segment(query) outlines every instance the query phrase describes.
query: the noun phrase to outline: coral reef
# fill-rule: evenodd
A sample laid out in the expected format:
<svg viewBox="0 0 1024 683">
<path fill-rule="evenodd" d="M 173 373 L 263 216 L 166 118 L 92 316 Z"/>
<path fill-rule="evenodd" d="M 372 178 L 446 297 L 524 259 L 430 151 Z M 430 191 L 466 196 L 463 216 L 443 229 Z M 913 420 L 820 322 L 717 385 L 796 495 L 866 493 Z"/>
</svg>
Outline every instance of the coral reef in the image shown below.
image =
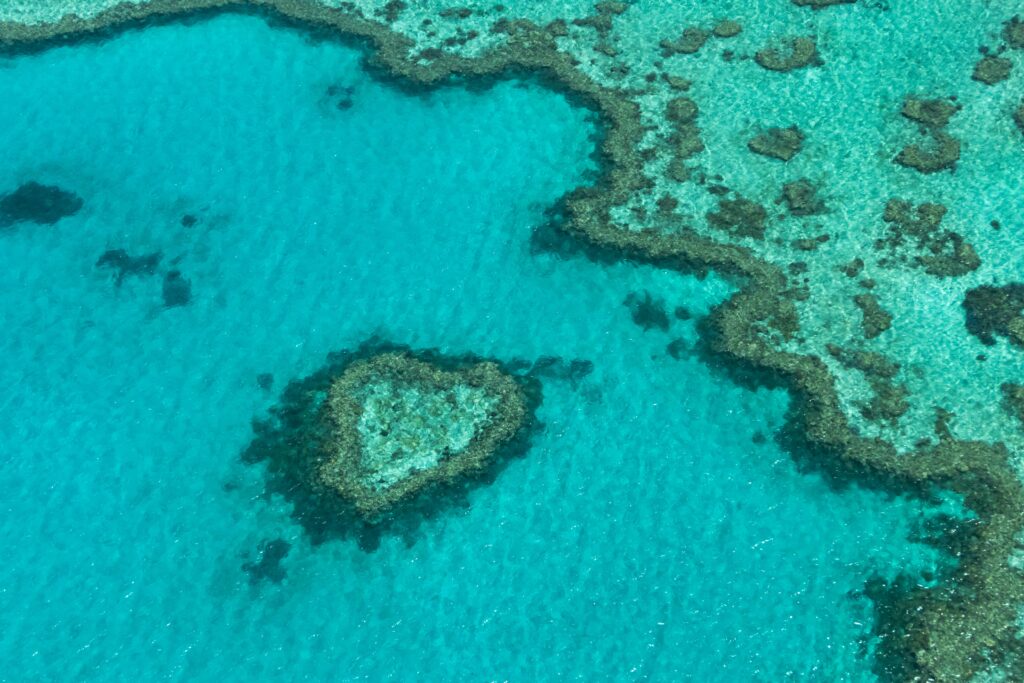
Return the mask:
<svg viewBox="0 0 1024 683">
<path fill-rule="evenodd" d="M 875 242 L 875 249 L 889 249 L 893 258 L 910 260 L 931 275 L 942 277 L 960 276 L 975 270 L 980 266 L 980 260 L 974 248 L 957 232 L 941 229 L 940 225 L 947 211 L 946 207 L 938 204 L 923 203 L 914 208 L 910 202 L 899 199 L 891 199 L 886 206 L 883 219 L 888 224 L 888 233 L 886 237 Z M 911 255 L 905 254 L 912 247 Z"/>
<path fill-rule="evenodd" d="M 790 161 L 801 149 L 804 138 L 803 134 L 795 125 L 787 128 L 772 127 L 748 141 L 748 149 L 754 153 L 784 161 Z"/>
<path fill-rule="evenodd" d="M 908 96 L 904 101 L 901 112 L 904 117 L 919 123 L 939 128 L 946 126 L 954 115 L 960 110 L 959 106 L 945 99 L 926 99 Z"/>
<path fill-rule="evenodd" d="M 667 57 L 677 54 L 693 54 L 698 52 L 702 48 L 709 38 L 708 32 L 703 29 L 696 27 L 686 27 L 678 39 L 672 40 L 661 40 L 662 56 Z"/>
<path fill-rule="evenodd" d="M 115 284 L 119 287 L 127 276 L 145 276 L 154 275 L 162 258 L 161 252 L 155 252 L 139 256 L 132 256 L 122 249 L 113 249 L 105 252 L 99 257 L 95 267 L 111 269 L 115 272 Z"/>
<path fill-rule="evenodd" d="M 845 4 L 852 4 L 856 2 L 856 0 L 792 0 L 793 4 L 803 7 L 809 7 L 816 10 L 836 5 Z"/>
<path fill-rule="evenodd" d="M 670 322 L 664 301 L 654 298 L 649 291 L 644 291 L 643 296 L 635 292 L 631 292 L 623 302 L 628 307 L 633 321 L 645 331 L 653 328 L 663 330 L 668 330 Z"/>
<path fill-rule="evenodd" d="M 894 161 L 898 164 L 918 171 L 927 174 L 954 168 L 960 157 L 961 146 L 959 140 L 944 132 L 940 131 L 930 135 L 924 145 L 912 144 L 905 147 L 899 152 Z"/>
<path fill-rule="evenodd" d="M 1002 36 L 1008 47 L 1012 49 L 1024 49 L 1024 23 L 1019 16 L 1015 16 L 1005 22 L 1003 27 Z"/>
<path fill-rule="evenodd" d="M 332 428 L 325 446 L 326 458 L 317 475 L 322 483 L 353 503 L 359 512 L 371 520 L 431 484 L 455 480 L 477 470 L 522 428 L 528 418 L 526 397 L 515 380 L 488 361 L 446 371 L 406 353 L 386 352 L 352 364 L 332 382 L 323 411 Z"/>
<path fill-rule="evenodd" d="M 818 188 L 806 178 L 803 178 L 783 184 L 782 193 L 778 201 L 785 203 L 790 214 L 798 217 L 818 215 L 826 212 L 827 208 L 824 202 L 818 195 Z"/>
<path fill-rule="evenodd" d="M 987 85 L 993 85 L 1003 81 L 1009 78 L 1013 63 L 1008 59 L 1002 57 L 991 55 L 986 55 L 976 63 L 972 75 L 972 79 L 983 83 Z"/>
<path fill-rule="evenodd" d="M 701 342 L 691 349 L 680 339 L 668 351 L 679 358 L 695 354 L 746 386 L 785 386 L 793 398 L 783 442 L 800 465 L 824 473 L 830 482 L 856 482 L 931 498 L 940 489 L 962 497 L 974 520 L 963 532 L 946 534 L 944 548 L 957 562 L 934 586 L 902 580 L 873 591 L 878 674 L 889 680 L 966 680 L 1000 665 L 1008 668 L 1008 680 L 1022 679 L 1016 621 L 1024 590 L 1021 574 L 1008 563 L 1024 524 L 1024 492 L 1004 445 L 955 437 L 954 417 L 945 413 L 935 420 L 934 437 L 905 451 L 883 436 L 865 435 L 857 421 L 866 406 L 847 407 L 834 376 L 846 367 L 834 360 L 832 369 L 820 357 L 822 347 L 802 344 L 801 338 L 824 336 L 795 304 L 808 292 L 793 286 L 789 273 L 804 272 L 788 252 L 773 261 L 759 248 L 783 245 L 784 239 L 734 245 L 732 233 L 708 222 L 712 232 L 686 228 L 670 231 L 652 229 L 638 218 L 632 226 L 615 211 L 652 187 L 659 168 L 683 178 L 680 164 L 649 164 L 650 132 L 659 126 L 666 98 L 656 99 L 656 113 L 642 97 L 660 88 L 676 94 L 689 88 L 688 78 L 666 72 L 640 84 L 632 80 L 627 62 L 609 65 L 606 72 L 588 56 L 595 39 L 614 42 L 612 13 L 602 13 L 586 23 L 502 18 L 489 30 L 487 48 L 473 51 L 470 45 L 442 46 L 366 15 L 352 4 L 331 10 L 311 0 L 155 0 L 143 5 L 127 4 L 83 18 L 70 16 L 50 24 L 0 24 L 0 45 L 11 51 L 37 51 L 64 42 L 105 34 L 109 27 L 223 7 L 263 12 L 278 21 L 324 34 L 334 33 L 368 39 L 374 55 L 370 65 L 414 92 L 467 79 L 493 79 L 535 72 L 600 114 L 605 127 L 598 154 L 604 169 L 598 184 L 570 192 L 560 205 L 565 218 L 548 228 L 545 243 L 601 260 L 622 258 L 698 275 L 712 269 L 738 282 L 738 291 L 699 323 Z M 328 391 L 332 374 L 352 358 L 334 357 L 323 372 L 288 385 L 271 421 L 259 424 L 247 459 L 268 461 L 270 479 L 295 505 L 296 514 L 315 539 L 354 533 L 370 548 L 379 529 L 302 478 L 322 457 L 323 430 L 315 397 Z M 961 148 L 936 118 L 929 122 L 907 117 L 922 127 L 927 146 L 910 145 L 900 155 L 902 165 L 927 173 L 954 167 Z M 772 72 L 822 64 L 814 37 L 785 40 L 758 52 L 754 61 Z M 854 300 L 863 313 L 865 336 L 877 336 L 892 323 L 874 294 L 861 294 Z M 849 251 L 840 257 L 857 278 L 864 268 Z M 883 415 L 899 402 L 892 395 L 877 406 Z M 689 150 L 700 140 L 696 127 L 687 134 Z M 687 170 L 702 186 L 711 174 Z M 836 291 L 823 287 L 830 302 L 836 301 Z"/>
<path fill-rule="evenodd" d="M 168 308 L 179 307 L 188 305 L 191 301 L 192 297 L 190 281 L 185 278 L 179 270 L 171 270 L 165 276 L 162 287 L 162 293 L 164 306 Z"/>
<path fill-rule="evenodd" d="M 735 199 L 719 199 L 718 212 L 708 212 L 707 217 L 709 225 L 737 237 L 747 237 L 757 239 L 763 238 L 766 230 L 767 212 L 760 204 L 738 195 Z"/>
<path fill-rule="evenodd" d="M 414 529 L 421 519 L 447 507 L 475 483 L 493 478 L 508 458 L 526 451 L 540 400 L 540 384 L 528 374 L 512 374 L 510 367 L 477 356 L 447 356 L 434 351 L 418 351 L 373 339 L 352 351 L 330 354 L 326 364 L 312 375 L 289 383 L 268 419 L 254 423 L 255 436 L 243 455 L 245 462 L 269 462 L 269 486 L 284 493 L 294 504 L 294 513 L 315 544 L 336 537 L 355 536 L 365 548 L 372 548 L 382 532 Z M 581 380 L 591 369 L 583 363 L 570 366 L 571 380 Z"/>
<path fill-rule="evenodd" d="M 854 302 L 861 311 L 862 315 L 862 328 L 866 339 L 874 339 L 890 328 L 892 323 L 892 316 L 882 307 L 874 294 L 867 293 L 854 296 Z"/>
<path fill-rule="evenodd" d="M 0 197 L 0 228 L 23 222 L 51 225 L 66 217 L 73 215 L 81 209 L 84 203 L 80 196 L 56 186 L 40 184 L 34 180 L 21 185 L 13 191 Z"/>
<path fill-rule="evenodd" d="M 724 19 L 719 21 L 712 30 L 712 34 L 718 38 L 730 38 L 739 35 L 742 31 L 742 26 L 736 21 L 728 19 Z"/>
<path fill-rule="evenodd" d="M 252 586 L 268 580 L 273 583 L 281 583 L 288 574 L 281 564 L 290 551 L 292 544 L 280 538 L 271 540 L 265 540 L 261 542 L 258 549 L 259 555 L 259 560 L 255 562 L 247 562 L 242 565 L 242 569 L 249 575 L 249 581 Z"/>
<path fill-rule="evenodd" d="M 1024 284 L 1012 283 L 1002 286 L 984 285 L 973 288 L 967 291 L 963 301 L 966 317 L 967 330 L 984 344 L 995 345 L 997 336 L 1006 338 L 1015 346 L 1024 347 Z"/>
<path fill-rule="evenodd" d="M 817 40 L 813 37 L 805 36 L 781 39 L 778 44 L 765 47 L 755 54 L 755 60 L 758 65 L 771 71 L 786 72 L 813 66 L 820 66 L 824 63 L 817 50 Z"/>
</svg>

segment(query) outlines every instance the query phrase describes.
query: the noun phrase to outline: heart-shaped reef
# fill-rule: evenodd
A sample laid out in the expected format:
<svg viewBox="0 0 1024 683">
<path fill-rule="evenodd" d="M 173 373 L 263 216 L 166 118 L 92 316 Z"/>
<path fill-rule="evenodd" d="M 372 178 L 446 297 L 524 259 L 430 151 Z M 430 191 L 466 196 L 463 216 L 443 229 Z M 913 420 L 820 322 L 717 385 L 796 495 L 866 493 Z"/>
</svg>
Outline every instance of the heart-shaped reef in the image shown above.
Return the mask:
<svg viewBox="0 0 1024 683">
<path fill-rule="evenodd" d="M 354 533 L 363 540 L 369 526 L 375 535 L 393 525 L 404 530 L 463 496 L 474 484 L 492 480 L 510 456 L 525 452 L 537 423 L 535 413 L 541 399 L 540 383 L 531 374 L 513 372 L 510 365 L 469 354 L 451 357 L 434 350 L 421 351 L 373 340 L 355 350 L 329 354 L 326 365 L 312 375 L 290 382 L 266 419 L 254 422 L 255 436 L 243 454 L 245 462 L 267 462 L 268 490 L 282 494 L 293 503 L 294 515 L 317 542 Z"/>
</svg>

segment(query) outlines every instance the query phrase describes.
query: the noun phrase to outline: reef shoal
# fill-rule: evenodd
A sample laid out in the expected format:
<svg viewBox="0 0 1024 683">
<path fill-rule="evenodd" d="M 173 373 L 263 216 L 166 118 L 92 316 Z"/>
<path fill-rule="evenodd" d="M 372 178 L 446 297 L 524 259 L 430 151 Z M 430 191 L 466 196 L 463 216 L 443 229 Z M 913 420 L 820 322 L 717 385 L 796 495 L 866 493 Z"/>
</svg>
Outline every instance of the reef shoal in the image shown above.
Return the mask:
<svg viewBox="0 0 1024 683">
<path fill-rule="evenodd" d="M 156 0 L 148 3 L 97 3 L 88 14 L 0 14 L 0 49 L 13 53 L 40 50 L 63 42 L 101 38 L 116 29 L 222 10 L 256 12 L 314 33 L 364 39 L 372 45 L 372 67 L 411 90 L 535 73 L 601 115 L 605 132 L 598 151 L 604 172 L 595 185 L 578 188 L 563 199 L 561 231 L 595 259 L 626 259 L 699 275 L 712 269 L 735 280 L 740 289 L 701 323 L 701 357 L 746 385 L 785 386 L 793 396 L 785 440 L 797 460 L 836 482 L 882 487 L 928 497 L 945 490 L 961 496 L 974 517 L 946 536 L 954 566 L 936 587 L 905 585 L 870 592 L 877 602 L 875 671 L 885 680 L 960 681 L 983 675 L 1024 679 L 1018 616 L 1024 597 L 1018 542 L 1024 519 L 1019 459 L 1024 439 L 1015 417 L 1003 407 L 1000 386 L 1020 381 L 1018 351 L 997 325 L 986 346 L 968 331 L 959 302 L 975 287 L 1004 287 L 1014 248 L 1020 212 L 1006 169 L 1018 168 L 1024 148 L 1013 114 L 1020 101 L 1001 94 L 1024 70 L 993 62 L 1007 78 L 974 79 L 978 44 L 1005 44 L 998 59 L 1020 62 L 1018 19 L 1000 6 L 949 7 L 946 3 L 797 2 L 761 0 L 727 16 L 672 3 L 537 4 L 433 9 L 367 0 L 328 6 L 309 0 Z M 747 152 L 748 141 L 768 129 L 801 131 L 786 146 L 787 161 Z M 872 367 L 895 368 L 884 381 L 901 389 L 882 402 L 898 409 L 864 410 L 882 386 L 853 359 L 874 352 Z M 791 186 L 788 202 L 798 207 L 810 186 L 820 200 L 780 215 L 768 210 L 784 185 L 801 179 L 809 185 Z M 330 386 L 328 373 L 290 385 L 283 396 L 302 406 L 302 391 Z M 281 473 L 270 453 L 281 434 L 263 426 L 255 451 Z M 948 349 L 968 349 L 970 362 L 945 362 Z M 735 114 L 740 109 L 776 112 L 772 121 Z M 945 206 L 940 227 L 921 206 Z M 306 523 L 325 531 L 324 514 L 310 514 Z M 867 55 L 867 61 L 847 59 L 844 49 Z M 836 39 L 836 25 L 848 28 L 846 42 Z M 684 91 L 692 103 L 669 106 Z"/>
<path fill-rule="evenodd" d="M 539 382 L 529 373 L 515 372 L 516 367 L 468 354 L 452 356 L 371 339 L 356 349 L 329 354 L 326 364 L 309 376 L 289 382 L 267 418 L 254 422 L 254 437 L 242 456 L 246 463 L 266 462 L 272 491 L 283 493 L 294 504 L 294 515 L 316 542 L 338 537 L 356 537 L 365 548 L 373 548 L 380 534 L 392 531 L 405 532 L 447 506 L 475 484 L 493 479 L 511 456 L 523 454 L 537 425 L 535 413 L 542 396 Z"/>
</svg>

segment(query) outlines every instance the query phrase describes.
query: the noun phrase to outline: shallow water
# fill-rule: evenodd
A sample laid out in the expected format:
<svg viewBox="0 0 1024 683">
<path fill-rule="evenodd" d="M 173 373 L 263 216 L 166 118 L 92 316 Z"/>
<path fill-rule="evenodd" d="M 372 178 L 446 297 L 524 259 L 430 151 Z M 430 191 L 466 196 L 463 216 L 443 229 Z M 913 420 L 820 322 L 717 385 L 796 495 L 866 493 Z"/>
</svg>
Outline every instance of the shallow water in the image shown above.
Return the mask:
<svg viewBox="0 0 1024 683">
<path fill-rule="evenodd" d="M 10 551 L 0 571 L 0 680 L 383 680 L 873 680 L 858 641 L 870 630 L 870 605 L 856 594 L 873 573 L 915 572 L 934 563 L 931 549 L 908 541 L 921 512 L 915 504 L 856 489 L 836 494 L 816 475 L 801 474 L 770 438 L 782 421 L 787 399 L 781 392 L 741 390 L 693 359 L 673 359 L 665 348 L 674 339 L 696 340 L 694 321 L 673 320 L 669 331 L 638 328 L 622 300 L 642 291 L 699 315 L 732 292 L 727 282 L 530 252 L 529 235 L 561 193 L 592 178 L 595 125 L 588 113 L 534 84 L 508 82 L 479 93 L 454 88 L 414 97 L 370 78 L 356 48 L 310 40 L 252 17 L 224 16 L 192 26 L 172 25 L 11 60 L 0 72 L 0 193 L 34 179 L 81 195 L 84 209 L 52 226 L 21 223 L 0 233 L 0 387 L 0 429 L 5 434 L 0 483 L 6 494 L 0 539 Z M 412 346 L 530 361 L 546 355 L 593 361 L 594 372 L 578 384 L 545 378 L 541 431 L 528 454 L 470 496 L 471 505 L 424 523 L 413 540 L 388 537 L 372 554 L 347 541 L 311 547 L 282 499 L 263 497 L 263 472 L 238 459 L 258 418 L 289 380 L 315 371 L 329 351 L 353 347 L 374 334 Z M 257 560 L 259 543 L 280 537 L 291 543 L 283 581 L 251 584 L 241 565 Z M 94 264 L 104 251 L 121 248 L 133 256 L 162 253 L 156 274 L 116 278 Z M 191 284 L 189 304 L 166 308 L 162 280 L 175 269 Z M 271 392 L 257 386 L 261 372 L 274 375 Z"/>
</svg>

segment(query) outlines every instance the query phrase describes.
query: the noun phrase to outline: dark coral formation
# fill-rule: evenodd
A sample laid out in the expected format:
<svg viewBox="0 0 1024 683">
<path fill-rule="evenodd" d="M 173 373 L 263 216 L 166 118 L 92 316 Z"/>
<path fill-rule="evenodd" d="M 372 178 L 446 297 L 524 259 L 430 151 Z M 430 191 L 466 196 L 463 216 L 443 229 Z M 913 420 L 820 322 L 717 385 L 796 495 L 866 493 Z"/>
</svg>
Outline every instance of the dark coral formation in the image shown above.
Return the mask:
<svg viewBox="0 0 1024 683">
<path fill-rule="evenodd" d="M 624 301 L 624 305 L 628 307 L 633 321 L 645 331 L 652 329 L 668 330 L 670 321 L 664 301 L 656 298 L 648 291 L 644 291 L 642 296 L 635 292 L 631 292 Z"/>
<path fill-rule="evenodd" d="M 854 302 L 861 311 L 862 315 L 862 326 L 865 338 L 870 340 L 877 337 L 890 328 L 892 323 L 892 317 L 880 304 L 876 296 L 865 292 L 854 297 Z"/>
<path fill-rule="evenodd" d="M 330 428 L 324 444 L 324 460 L 312 477 L 356 507 L 358 512 L 371 521 L 432 485 L 453 482 L 481 469 L 523 426 L 528 418 L 526 395 L 512 376 L 502 372 L 496 364 L 486 361 L 445 369 L 404 352 L 384 352 L 352 363 L 332 381 L 321 411 Z"/>
<path fill-rule="evenodd" d="M 242 565 L 242 569 L 249 575 L 249 581 L 252 586 L 267 581 L 277 584 L 281 583 L 287 576 L 287 571 L 282 567 L 282 562 L 289 553 L 292 545 L 284 539 L 279 538 L 261 542 L 258 549 L 259 555 L 259 560 L 255 562 L 247 562 Z"/>
<path fill-rule="evenodd" d="M 959 111 L 960 107 L 948 100 L 939 98 L 927 99 L 908 96 L 904 101 L 901 112 L 904 117 L 922 124 L 939 128 L 946 126 L 954 115 Z"/>
<path fill-rule="evenodd" d="M 846 349 L 830 344 L 827 349 L 830 355 L 845 367 L 862 372 L 872 391 L 872 398 L 860 405 L 860 412 L 865 419 L 872 421 L 882 421 L 893 424 L 910 408 L 906 400 L 909 394 L 905 386 L 894 382 L 900 366 L 878 352 Z"/>
<path fill-rule="evenodd" d="M 1013 111 L 1012 117 L 1017 127 L 1020 131 L 1023 136 L 1024 134 L 1024 101 L 1022 101 L 1020 105 Z"/>
<path fill-rule="evenodd" d="M 684 182 L 688 177 L 688 172 L 683 165 L 683 161 L 703 151 L 704 147 L 697 121 L 699 109 L 696 103 L 690 98 L 684 96 L 672 99 L 666 106 L 666 118 L 673 124 L 675 131 L 671 137 L 674 153 L 673 163 L 678 167 L 673 174 L 677 180 Z"/>
<path fill-rule="evenodd" d="M 793 4 L 803 7 L 809 7 L 815 10 L 817 10 L 832 6 L 843 4 L 852 4 L 856 2 L 856 0 L 792 0 Z"/>
<path fill-rule="evenodd" d="M 707 219 L 710 226 L 734 236 L 758 239 L 763 238 L 766 230 L 767 213 L 763 206 L 742 196 L 738 196 L 734 199 L 720 199 L 718 211 L 707 213 Z"/>
<path fill-rule="evenodd" d="M 959 561 L 935 587 L 906 582 L 903 589 L 873 595 L 878 612 L 889 617 L 876 620 L 878 674 L 894 680 L 966 680 L 994 665 L 1010 666 L 1009 680 L 1024 679 L 1015 651 L 1017 605 L 1024 601 L 1024 580 L 1007 562 L 1024 522 L 1024 491 L 1003 445 L 956 440 L 945 429 L 935 446 L 924 445 L 904 454 L 885 440 L 863 438 L 850 424 L 840 404 L 834 378 L 821 358 L 779 350 L 771 341 L 793 335 L 800 328 L 784 271 L 755 257 L 750 251 L 687 232 L 623 231 L 610 218 L 608 211 L 648 184 L 638 150 L 644 131 L 638 105 L 625 92 L 603 87 L 577 69 L 573 57 L 558 50 L 551 33 L 526 21 L 506 21 L 494 30 L 507 34 L 508 43 L 477 58 L 467 59 L 444 53 L 428 63 L 408 59 L 412 41 L 349 7 L 331 11 L 309 0 L 264 0 L 258 10 L 289 24 L 369 39 L 375 51 L 375 64 L 416 89 L 448 82 L 457 77 L 495 77 L 514 71 L 540 71 L 600 113 L 607 127 L 600 147 L 605 170 L 600 185 L 571 192 L 563 203 L 567 221 L 558 228 L 590 246 L 585 252 L 607 258 L 615 256 L 687 272 L 717 271 L 740 280 L 744 286 L 702 321 L 699 355 L 745 385 L 786 387 L 793 397 L 786 427 L 779 435 L 798 463 L 826 474 L 830 482 L 857 482 L 928 497 L 941 488 L 960 496 L 976 520 L 963 541 L 947 535 L 942 549 Z M 291 384 L 270 425 L 257 425 L 259 435 L 247 455 L 270 462 L 270 477 L 295 504 L 296 514 L 320 541 L 334 531 L 352 529 L 332 505 L 304 490 L 292 464 L 303 458 L 271 458 L 272 451 L 315 454 L 315 416 L 308 412 L 310 392 L 326 391 L 321 385 L 328 371 Z M 200 8 L 236 7 L 234 0 L 152 0 L 147 4 L 124 4 L 86 20 L 71 15 L 54 24 L 0 24 L 0 49 L 34 51 L 153 16 L 181 14 Z M 762 66 L 787 66 L 780 53 L 761 56 Z M 374 528 L 359 537 L 369 547 L 380 533 Z"/>
<path fill-rule="evenodd" d="M 967 290 L 963 303 L 966 314 L 966 326 L 968 331 L 986 345 L 995 345 L 997 336 L 1006 338 L 1015 346 L 1024 347 L 1024 283 L 1013 283 L 1002 286 L 984 285 Z"/>
<path fill-rule="evenodd" d="M 706 30 L 696 27 L 686 27 L 678 39 L 672 40 L 665 39 L 661 41 L 662 55 L 668 57 L 677 54 L 693 54 L 697 52 L 702 48 L 709 38 L 709 34 Z"/>
<path fill-rule="evenodd" d="M 888 249 L 893 257 L 909 260 L 930 274 L 939 277 L 951 277 L 963 275 L 977 269 L 980 265 L 980 260 L 974 248 L 959 233 L 941 228 L 941 223 L 947 211 L 946 206 L 930 203 L 922 203 L 915 208 L 908 200 L 892 199 L 886 205 L 883 219 L 888 225 L 887 237 L 876 242 L 875 249 Z"/>
<path fill-rule="evenodd" d="M 1002 384 L 1000 388 L 1003 395 L 1003 404 L 1007 411 L 1024 426 L 1024 385 L 1007 382 Z"/>
<path fill-rule="evenodd" d="M 924 144 L 913 143 L 903 148 L 893 160 L 898 164 L 926 174 L 954 168 L 960 157 L 961 146 L 960 141 L 943 131 L 937 131 L 928 136 Z"/>
<path fill-rule="evenodd" d="M 51 225 L 66 217 L 73 215 L 81 209 L 84 203 L 78 195 L 55 186 L 41 184 L 33 180 L 21 185 L 13 191 L 0 197 L 0 228 L 23 222 Z"/>
<path fill-rule="evenodd" d="M 533 364 L 525 363 L 524 365 L 529 368 L 527 374 L 532 377 L 538 377 L 568 382 L 573 389 L 577 389 L 585 378 L 589 376 L 594 370 L 594 365 L 592 361 L 585 359 L 576 359 L 568 360 L 555 356 L 541 356 Z M 514 362 L 509 364 L 510 369 L 518 364 Z"/>
<path fill-rule="evenodd" d="M 728 19 L 724 19 L 719 21 L 712 30 L 713 35 L 718 38 L 730 38 L 739 35 L 742 31 L 742 26 L 736 21 Z"/>
<path fill-rule="evenodd" d="M 371 340 L 354 351 L 329 354 L 327 364 L 310 376 L 290 382 L 267 420 L 254 422 L 255 437 L 242 456 L 246 462 L 268 462 L 269 489 L 282 493 L 293 503 L 295 516 L 316 544 L 333 537 L 356 537 L 364 547 L 372 548 L 384 531 L 410 532 L 421 520 L 462 499 L 471 486 L 494 478 L 509 457 L 523 453 L 536 426 L 535 411 L 540 401 L 540 385 L 531 375 L 513 375 L 496 362 L 470 355 L 449 356 Z"/>
<path fill-rule="evenodd" d="M 192 297 L 190 281 L 185 278 L 179 270 L 173 270 L 168 272 L 165 276 L 162 287 L 163 302 L 165 307 L 170 308 L 185 306 L 191 302 Z"/>
<path fill-rule="evenodd" d="M 901 112 L 904 117 L 921 124 L 920 133 L 926 137 L 923 143 L 912 143 L 904 147 L 894 159 L 895 163 L 927 174 L 954 168 L 960 157 L 961 146 L 959 141 L 944 130 L 950 120 L 959 110 L 959 106 L 943 99 L 930 99 L 908 96 L 904 101 Z"/>
<path fill-rule="evenodd" d="M 827 207 L 818 194 L 818 188 L 806 178 L 784 183 L 779 201 L 785 203 L 790 214 L 797 217 L 811 216 L 826 213 Z"/>
<path fill-rule="evenodd" d="M 113 249 L 105 252 L 99 257 L 95 265 L 99 268 L 107 268 L 115 271 L 115 284 L 119 287 L 127 276 L 150 276 L 155 274 L 162 257 L 161 251 L 139 256 L 132 256 L 122 249 Z"/>
<path fill-rule="evenodd" d="M 786 72 L 813 66 L 821 66 L 823 62 L 817 50 L 817 43 L 816 38 L 809 36 L 783 38 L 777 45 L 767 46 L 755 54 L 755 61 L 762 67 L 771 71 Z"/>
<path fill-rule="evenodd" d="M 993 55 L 986 55 L 977 62 L 972 73 L 972 79 L 988 85 L 993 85 L 1008 79 L 1012 68 L 1013 64 L 1009 59 Z"/>
<path fill-rule="evenodd" d="M 757 154 L 785 161 L 789 161 L 801 150 L 804 137 L 803 133 L 795 125 L 787 128 L 772 127 L 748 141 L 748 149 Z"/>
<path fill-rule="evenodd" d="M 1004 23 L 1004 27 L 1002 32 L 1002 36 L 1008 47 L 1012 49 L 1024 49 L 1024 23 L 1019 16 L 1015 16 Z"/>
</svg>

